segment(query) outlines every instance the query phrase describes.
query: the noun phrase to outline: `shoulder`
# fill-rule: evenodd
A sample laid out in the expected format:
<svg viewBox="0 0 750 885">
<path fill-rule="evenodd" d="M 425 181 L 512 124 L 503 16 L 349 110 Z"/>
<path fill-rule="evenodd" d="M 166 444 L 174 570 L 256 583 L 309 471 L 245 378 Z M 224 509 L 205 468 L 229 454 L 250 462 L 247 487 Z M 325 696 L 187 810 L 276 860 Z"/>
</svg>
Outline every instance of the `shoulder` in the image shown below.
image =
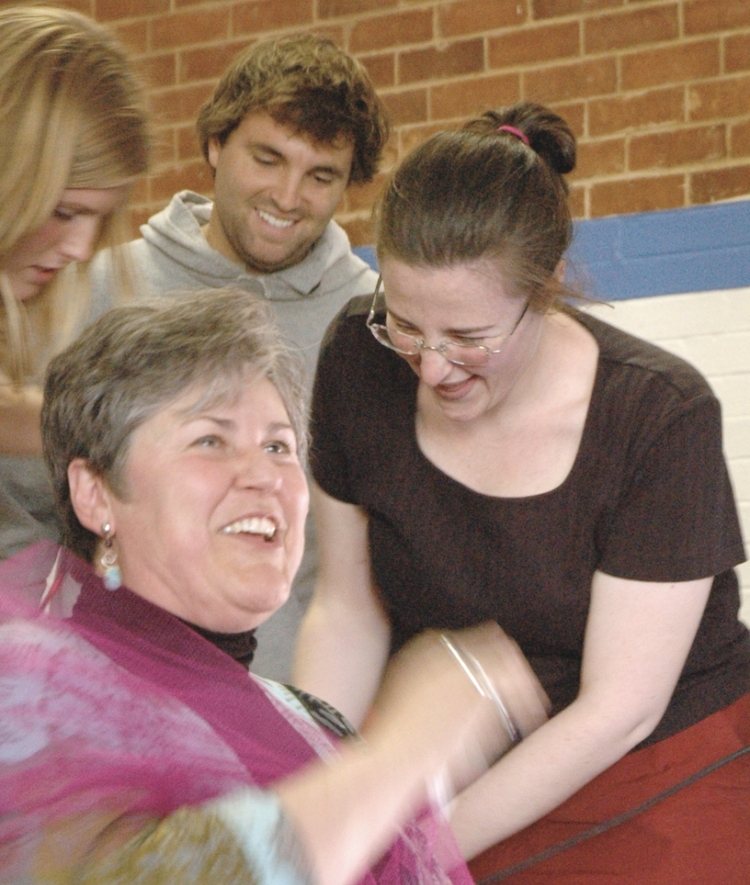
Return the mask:
<svg viewBox="0 0 750 885">
<path fill-rule="evenodd" d="M 604 321 L 587 313 L 578 311 L 573 315 L 596 339 L 599 349 L 600 370 L 606 373 L 611 383 L 621 385 L 623 392 L 650 391 L 676 403 L 686 403 L 713 397 L 713 392 L 703 375 L 686 360 L 656 345 L 615 327 Z"/>
<path fill-rule="evenodd" d="M 347 287 L 349 297 L 374 293 L 378 277 L 377 272 L 362 258 L 353 252 L 349 239 L 344 230 L 332 219 L 309 257 L 313 263 L 318 252 L 323 263 L 321 280 L 325 289 Z"/>
<path fill-rule="evenodd" d="M 368 338 L 372 336 L 367 328 L 366 323 L 372 297 L 367 295 L 360 295 L 349 299 L 328 326 L 322 345 L 322 352 L 344 350 L 352 346 L 359 347 L 360 342 L 364 342 L 367 346 L 364 351 L 370 351 Z"/>
</svg>

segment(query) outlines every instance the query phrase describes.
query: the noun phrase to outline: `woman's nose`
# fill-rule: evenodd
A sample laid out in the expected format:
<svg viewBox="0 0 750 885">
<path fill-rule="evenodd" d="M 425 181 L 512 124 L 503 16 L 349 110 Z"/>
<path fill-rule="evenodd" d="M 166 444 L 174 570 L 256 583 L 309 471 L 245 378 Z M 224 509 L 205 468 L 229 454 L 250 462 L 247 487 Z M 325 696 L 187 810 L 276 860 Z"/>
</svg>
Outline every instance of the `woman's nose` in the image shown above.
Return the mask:
<svg viewBox="0 0 750 885">
<path fill-rule="evenodd" d="M 443 382 L 453 369 L 453 364 L 437 350 L 433 349 L 421 349 L 418 358 L 418 364 L 417 368 L 420 379 L 423 383 L 430 387 L 436 386 Z"/>
<path fill-rule="evenodd" d="M 69 226 L 63 239 L 60 244 L 60 251 L 64 257 L 71 261 L 83 262 L 89 260 L 92 256 L 99 231 L 100 223 L 98 218 L 85 216 L 81 216 L 70 222 Z"/>
<path fill-rule="evenodd" d="M 250 453 L 245 452 L 238 455 L 237 474 L 238 483 L 241 487 L 258 489 L 268 493 L 279 489 L 282 481 L 281 472 L 268 453 L 262 451 Z"/>
</svg>

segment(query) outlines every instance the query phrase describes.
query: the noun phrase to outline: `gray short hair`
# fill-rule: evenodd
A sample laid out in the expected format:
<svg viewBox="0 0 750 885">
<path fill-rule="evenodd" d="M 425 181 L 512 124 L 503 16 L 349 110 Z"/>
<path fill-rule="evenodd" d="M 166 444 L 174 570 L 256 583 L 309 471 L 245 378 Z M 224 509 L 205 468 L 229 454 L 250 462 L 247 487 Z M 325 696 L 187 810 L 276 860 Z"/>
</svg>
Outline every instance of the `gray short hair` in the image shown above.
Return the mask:
<svg viewBox="0 0 750 885">
<path fill-rule="evenodd" d="M 200 394 L 196 409 L 234 397 L 243 382 L 257 375 L 269 378 L 280 394 L 295 432 L 303 464 L 307 447 L 305 387 L 301 359 L 282 338 L 273 322 L 270 306 L 241 290 L 230 289 L 181 294 L 175 298 L 114 308 L 91 325 L 78 340 L 51 361 L 47 372 L 42 413 L 43 448 L 62 525 L 62 543 L 90 561 L 99 538 L 80 524 L 71 503 L 67 467 L 76 458 L 86 459 L 91 470 L 105 479 L 115 494 L 124 495 L 123 474 L 131 435 L 139 425 L 192 389 Z"/>
</svg>

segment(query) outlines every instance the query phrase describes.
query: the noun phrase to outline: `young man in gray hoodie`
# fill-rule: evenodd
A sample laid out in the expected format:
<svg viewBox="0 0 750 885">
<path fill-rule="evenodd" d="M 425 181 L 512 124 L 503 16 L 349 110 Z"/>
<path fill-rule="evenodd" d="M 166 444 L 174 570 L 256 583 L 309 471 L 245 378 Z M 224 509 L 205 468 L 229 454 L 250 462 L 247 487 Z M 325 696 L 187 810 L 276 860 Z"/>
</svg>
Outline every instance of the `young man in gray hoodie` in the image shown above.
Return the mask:
<svg viewBox="0 0 750 885">
<path fill-rule="evenodd" d="M 175 195 L 170 204 L 141 227 L 142 238 L 121 247 L 122 257 L 133 272 L 139 293 L 179 296 L 180 291 L 235 286 L 270 300 L 284 335 L 302 351 L 311 382 L 321 339 L 330 320 L 352 296 L 373 293 L 378 276 L 352 252 L 346 233 L 332 218 L 349 184 L 372 181 L 388 136 L 387 115 L 363 67 L 328 39 L 311 35 L 297 35 L 259 43 L 239 54 L 199 113 L 197 128 L 204 156 L 214 172 L 214 201 L 186 190 Z M 260 631 L 254 671 L 286 682 L 289 678 L 294 635 L 312 591 L 316 561 L 314 541 L 308 529 L 306 554 L 289 601 Z M 93 263 L 92 286 L 95 314 L 115 303 L 111 255 L 104 254 Z"/>
</svg>

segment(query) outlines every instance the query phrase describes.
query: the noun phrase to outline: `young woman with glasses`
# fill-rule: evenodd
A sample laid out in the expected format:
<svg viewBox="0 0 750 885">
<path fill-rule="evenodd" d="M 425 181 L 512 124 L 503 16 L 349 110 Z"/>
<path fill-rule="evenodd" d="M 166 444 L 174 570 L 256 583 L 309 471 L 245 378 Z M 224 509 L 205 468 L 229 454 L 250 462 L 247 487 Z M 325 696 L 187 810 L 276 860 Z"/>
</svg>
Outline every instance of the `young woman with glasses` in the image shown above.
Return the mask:
<svg viewBox="0 0 750 885">
<path fill-rule="evenodd" d="M 450 820 L 476 877 L 501 881 L 635 885 L 716 881 L 740 885 L 750 868 L 750 639 L 738 616 L 739 594 L 734 567 L 745 559 L 736 510 L 722 452 L 720 407 L 704 379 L 688 364 L 579 310 L 563 282 L 564 256 L 573 232 L 564 176 L 575 167 L 576 141 L 567 123 L 544 106 L 522 103 L 475 119 L 459 131 L 437 133 L 414 151 L 391 176 L 376 209 L 377 251 L 382 276 L 372 300 L 355 299 L 333 323 L 322 351 L 314 395 L 312 460 L 320 551 L 320 580 L 300 638 L 295 681 L 362 721 L 390 653 L 425 627 L 456 628 L 494 618 L 518 642 L 551 698 L 553 716 L 454 801 Z"/>
</svg>

